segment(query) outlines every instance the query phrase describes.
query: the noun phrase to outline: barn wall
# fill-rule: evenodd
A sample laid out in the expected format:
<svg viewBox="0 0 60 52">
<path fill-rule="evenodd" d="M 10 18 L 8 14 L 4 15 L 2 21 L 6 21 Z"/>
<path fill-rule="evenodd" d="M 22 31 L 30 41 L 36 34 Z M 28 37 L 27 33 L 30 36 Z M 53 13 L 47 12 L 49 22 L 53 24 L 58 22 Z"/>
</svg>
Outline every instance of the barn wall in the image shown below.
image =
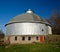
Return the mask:
<svg viewBox="0 0 60 52">
<path fill-rule="evenodd" d="M 52 29 L 49 25 L 48 28 L 48 34 L 52 34 Z"/>
<path fill-rule="evenodd" d="M 22 38 L 23 36 L 18 36 L 17 35 L 17 40 L 15 40 L 15 36 L 10 36 L 10 44 L 24 44 L 33 43 L 40 42 L 40 41 L 39 37 L 37 41 L 36 38 L 38 36 L 25 36 L 24 35 L 25 39 L 26 40 L 22 40 Z M 31 37 L 31 40 L 28 40 L 28 37 Z"/>
<path fill-rule="evenodd" d="M 37 23 L 15 23 L 13 24 L 7 25 L 6 28 L 6 35 L 47 35 L 48 33 L 48 28 L 45 24 Z"/>
</svg>

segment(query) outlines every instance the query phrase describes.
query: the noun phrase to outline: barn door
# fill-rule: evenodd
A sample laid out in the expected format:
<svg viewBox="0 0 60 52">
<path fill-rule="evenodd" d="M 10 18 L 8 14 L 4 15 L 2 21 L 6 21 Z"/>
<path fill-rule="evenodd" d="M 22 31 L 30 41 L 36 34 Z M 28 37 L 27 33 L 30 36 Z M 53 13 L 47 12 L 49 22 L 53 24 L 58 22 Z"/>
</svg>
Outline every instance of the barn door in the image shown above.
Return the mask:
<svg viewBox="0 0 60 52">
<path fill-rule="evenodd" d="M 44 41 L 44 36 L 40 36 L 40 43 L 43 43 Z"/>
</svg>

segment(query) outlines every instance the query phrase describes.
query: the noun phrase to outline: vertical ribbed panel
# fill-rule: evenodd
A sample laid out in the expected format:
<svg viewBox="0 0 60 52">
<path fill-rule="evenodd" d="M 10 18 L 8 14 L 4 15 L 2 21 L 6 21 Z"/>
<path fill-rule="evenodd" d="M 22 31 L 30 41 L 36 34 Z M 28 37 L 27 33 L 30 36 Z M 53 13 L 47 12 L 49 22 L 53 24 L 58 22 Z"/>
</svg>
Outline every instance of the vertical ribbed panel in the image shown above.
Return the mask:
<svg viewBox="0 0 60 52">
<path fill-rule="evenodd" d="M 16 23 L 8 25 L 6 27 L 6 34 L 9 35 L 47 35 L 48 33 L 48 28 L 45 24 L 35 23 Z"/>
</svg>

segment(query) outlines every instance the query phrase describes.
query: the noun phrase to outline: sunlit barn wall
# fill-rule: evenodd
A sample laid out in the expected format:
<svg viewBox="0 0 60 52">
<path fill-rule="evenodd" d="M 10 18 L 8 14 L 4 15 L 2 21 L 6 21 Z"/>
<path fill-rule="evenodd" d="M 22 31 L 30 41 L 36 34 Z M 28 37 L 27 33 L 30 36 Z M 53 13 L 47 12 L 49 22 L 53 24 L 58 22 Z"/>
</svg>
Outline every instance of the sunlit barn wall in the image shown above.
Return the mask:
<svg viewBox="0 0 60 52">
<path fill-rule="evenodd" d="M 10 24 L 6 26 L 6 35 L 48 35 L 48 28 L 45 24 L 37 23 L 12 23 L 14 24 Z"/>
<path fill-rule="evenodd" d="M 48 33 L 51 34 L 52 34 L 52 30 L 51 26 L 48 26 Z"/>
</svg>

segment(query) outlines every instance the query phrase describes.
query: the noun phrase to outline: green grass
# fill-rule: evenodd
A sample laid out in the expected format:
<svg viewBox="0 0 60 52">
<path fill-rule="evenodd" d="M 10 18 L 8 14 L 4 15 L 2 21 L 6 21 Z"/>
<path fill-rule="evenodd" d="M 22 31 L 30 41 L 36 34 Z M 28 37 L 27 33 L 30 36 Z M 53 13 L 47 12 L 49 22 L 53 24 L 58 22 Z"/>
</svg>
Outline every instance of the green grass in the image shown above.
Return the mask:
<svg viewBox="0 0 60 52">
<path fill-rule="evenodd" d="M 36 43 L 38 44 L 27 44 L 15 45 L 10 45 L 10 47 L 6 48 L 5 48 L 2 46 L 0 46 L 0 52 L 60 52 L 60 43 L 46 43 L 42 44 Z"/>
</svg>

